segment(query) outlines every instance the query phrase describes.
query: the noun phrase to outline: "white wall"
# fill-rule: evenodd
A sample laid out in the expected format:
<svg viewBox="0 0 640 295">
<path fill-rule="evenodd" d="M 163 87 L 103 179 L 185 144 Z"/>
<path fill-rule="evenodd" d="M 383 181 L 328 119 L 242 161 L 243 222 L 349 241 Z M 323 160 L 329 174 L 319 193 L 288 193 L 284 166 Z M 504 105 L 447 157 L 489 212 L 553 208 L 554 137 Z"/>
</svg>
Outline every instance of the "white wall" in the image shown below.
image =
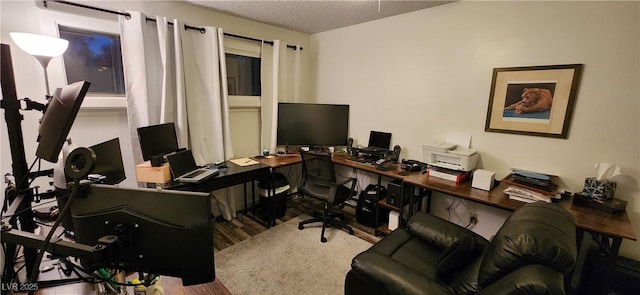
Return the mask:
<svg viewBox="0 0 640 295">
<path fill-rule="evenodd" d="M 393 132 L 392 143 L 402 146 L 402 158 L 422 159 L 421 144 L 444 139 L 448 133 L 468 133 L 472 135 L 472 147 L 481 152 L 480 167 L 495 171 L 497 178 L 505 177 L 515 167 L 560 175 L 563 187 L 575 192 L 582 190 L 584 178 L 594 175 L 592 165 L 601 160 L 621 165 L 624 175 L 618 179 L 617 197 L 629 201 L 627 211 L 636 230 L 640 234 L 639 170 L 640 166 L 640 21 L 639 2 L 470 2 L 464 1 L 313 35 L 312 42 L 316 64 L 312 66 L 313 96 L 322 103 L 346 102 L 351 105 L 350 135 L 361 143 L 366 142 L 370 129 Z M 493 68 L 504 67 L 568 64 L 581 63 L 584 67 L 568 138 L 562 139 L 484 132 Z M 453 220 L 465 226 L 470 212 L 479 213 L 479 224 L 473 229 L 486 237 L 492 236 L 509 213 L 470 202 L 463 202 L 452 214 Z M 621 254 L 636 259 L 640 258 L 640 244 L 624 240 Z M 445 208 L 451 201 L 448 196 L 436 196 L 432 212 L 447 218 Z"/>
</svg>

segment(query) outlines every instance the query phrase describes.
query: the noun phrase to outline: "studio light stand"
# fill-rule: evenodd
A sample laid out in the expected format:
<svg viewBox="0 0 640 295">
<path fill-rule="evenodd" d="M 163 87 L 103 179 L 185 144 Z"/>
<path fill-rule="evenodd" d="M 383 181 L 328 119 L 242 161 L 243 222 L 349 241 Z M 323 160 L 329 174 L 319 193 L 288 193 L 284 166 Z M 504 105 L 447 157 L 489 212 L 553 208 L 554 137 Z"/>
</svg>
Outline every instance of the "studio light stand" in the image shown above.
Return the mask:
<svg viewBox="0 0 640 295">
<path fill-rule="evenodd" d="M 8 184 L 5 194 L 5 203 L 2 211 L 10 218 L 6 224 L 3 218 L 1 226 L 3 232 L 11 228 L 18 228 L 27 233 L 33 233 L 36 227 L 33 217 L 31 203 L 34 199 L 34 194 L 29 185 L 31 179 L 41 175 L 30 174 L 26 159 L 23 135 L 21 125 L 23 117 L 20 113 L 22 101 L 18 100 L 9 44 L 1 44 L 1 57 L 0 61 L 2 94 L 2 99 L 0 103 L 0 108 L 4 109 L 12 160 L 13 188 Z M 34 56 L 40 63 L 44 71 L 47 101 L 51 98 L 48 83 L 47 67 L 51 59 L 64 53 L 68 45 L 68 41 L 47 36 L 22 33 L 10 33 L 13 40 L 20 48 Z M 3 272 L 7 276 L 15 276 L 14 259 L 17 248 L 15 244 L 11 245 L 7 244 L 5 255 L 6 261 Z M 37 252 L 34 248 L 25 248 L 24 253 L 26 269 L 29 273 L 33 268 Z M 24 98 L 25 110 L 34 110 L 45 111 L 45 105 Z"/>
</svg>

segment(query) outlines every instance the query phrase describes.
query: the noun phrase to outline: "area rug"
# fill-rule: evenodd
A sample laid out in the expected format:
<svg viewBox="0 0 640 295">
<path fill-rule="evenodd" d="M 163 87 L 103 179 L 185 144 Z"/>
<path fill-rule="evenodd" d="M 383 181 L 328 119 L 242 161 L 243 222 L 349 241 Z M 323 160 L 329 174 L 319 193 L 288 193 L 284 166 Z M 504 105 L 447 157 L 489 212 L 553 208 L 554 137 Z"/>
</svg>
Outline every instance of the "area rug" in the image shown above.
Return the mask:
<svg viewBox="0 0 640 295">
<path fill-rule="evenodd" d="M 229 290 L 233 295 L 252 294 L 344 294 L 344 281 L 353 257 L 372 246 L 372 244 L 342 230 L 330 228 L 324 233 L 328 240 L 325 244 L 320 242 L 320 235 L 321 227 L 307 227 L 303 230 L 298 230 L 298 222 L 310 217 L 302 215 L 288 221 L 230 247 L 217 252 L 214 257 L 216 276 Z"/>
</svg>

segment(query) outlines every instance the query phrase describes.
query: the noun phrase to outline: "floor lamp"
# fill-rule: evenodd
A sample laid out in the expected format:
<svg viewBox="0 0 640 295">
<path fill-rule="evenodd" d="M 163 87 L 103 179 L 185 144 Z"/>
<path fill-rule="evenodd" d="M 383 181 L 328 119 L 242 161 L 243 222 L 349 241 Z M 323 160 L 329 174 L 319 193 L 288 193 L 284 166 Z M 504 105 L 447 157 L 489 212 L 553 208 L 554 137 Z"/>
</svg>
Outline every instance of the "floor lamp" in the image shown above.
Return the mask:
<svg viewBox="0 0 640 295">
<path fill-rule="evenodd" d="M 63 54 L 68 47 L 69 41 L 67 40 L 49 36 L 34 34 L 13 32 L 9 34 L 19 48 L 33 56 L 38 60 L 43 68 L 45 81 L 47 100 L 50 96 L 50 93 L 47 68 L 52 58 Z"/>
<path fill-rule="evenodd" d="M 46 99 L 51 100 L 47 68 L 52 58 L 62 55 L 68 47 L 69 41 L 67 40 L 49 36 L 26 33 L 13 32 L 9 34 L 19 48 L 33 56 L 38 60 L 43 69 L 46 89 Z M 66 188 L 64 173 L 63 171 L 61 175 L 55 175 L 60 173 L 62 170 L 58 169 L 58 171 L 54 171 L 54 184 L 58 187 Z M 32 102 L 27 97 L 25 100 L 27 104 L 26 109 L 35 109 L 44 110 L 44 105 L 38 106 L 40 104 Z M 65 163 L 58 163 L 57 168 L 61 164 L 63 170 L 64 164 Z M 59 185 L 59 183 L 62 178 L 63 183 Z"/>
</svg>

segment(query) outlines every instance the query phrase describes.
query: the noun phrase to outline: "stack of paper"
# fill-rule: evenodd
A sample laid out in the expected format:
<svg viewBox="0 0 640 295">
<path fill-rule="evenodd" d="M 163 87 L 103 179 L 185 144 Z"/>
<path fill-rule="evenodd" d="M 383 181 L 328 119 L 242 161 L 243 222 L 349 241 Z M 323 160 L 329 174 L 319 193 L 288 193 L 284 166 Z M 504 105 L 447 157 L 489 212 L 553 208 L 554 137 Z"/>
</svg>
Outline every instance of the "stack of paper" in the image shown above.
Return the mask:
<svg viewBox="0 0 640 295">
<path fill-rule="evenodd" d="M 456 182 L 457 183 L 463 182 L 469 178 L 470 171 L 463 171 L 448 169 L 440 167 L 434 166 L 430 166 L 427 170 L 427 174 L 431 177 L 435 177 Z"/>
<path fill-rule="evenodd" d="M 258 164 L 260 163 L 250 158 L 241 158 L 237 159 L 233 159 L 229 161 L 240 166 L 248 166 Z"/>
<path fill-rule="evenodd" d="M 550 203 L 552 200 L 552 196 L 545 195 L 526 189 L 513 186 L 509 186 L 508 188 L 504 190 L 504 193 L 508 195 L 510 199 L 514 199 L 520 201 L 531 203 L 539 201 L 542 201 Z"/>
<path fill-rule="evenodd" d="M 539 201 L 552 202 L 552 199 L 559 199 L 560 197 L 557 192 L 557 185 L 552 182 L 551 175 L 528 171 L 523 170 L 513 169 L 511 174 L 500 181 L 510 186 L 503 192 L 508 195 L 510 199 L 513 199 L 530 203 Z"/>
</svg>

